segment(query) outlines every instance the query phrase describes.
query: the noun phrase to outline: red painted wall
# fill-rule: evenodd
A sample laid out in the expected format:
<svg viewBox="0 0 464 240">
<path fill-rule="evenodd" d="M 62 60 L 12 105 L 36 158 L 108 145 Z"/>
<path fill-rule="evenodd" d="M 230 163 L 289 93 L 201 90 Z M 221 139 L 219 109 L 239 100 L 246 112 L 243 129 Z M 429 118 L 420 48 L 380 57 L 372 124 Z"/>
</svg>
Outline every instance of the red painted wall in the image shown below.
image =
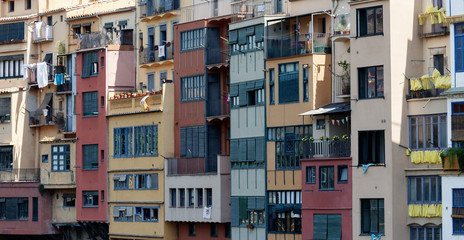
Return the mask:
<svg viewBox="0 0 464 240">
<path fill-rule="evenodd" d="M 76 160 L 77 164 L 76 169 L 76 219 L 79 221 L 98 221 L 107 222 L 107 157 L 107 133 L 106 110 L 106 84 L 105 67 L 110 67 L 112 66 L 99 67 L 99 71 L 98 75 L 87 78 L 81 78 L 83 61 L 83 53 L 78 53 L 76 57 L 76 88 L 77 92 L 76 99 L 76 133 L 77 137 L 76 156 Z M 88 144 L 98 144 L 99 148 L 99 159 L 98 163 L 99 165 L 97 170 L 83 170 L 83 146 Z M 99 115 L 89 117 L 83 116 L 83 92 L 98 91 Z M 98 191 L 99 195 L 99 203 L 98 207 L 83 207 L 83 198 L 82 191 Z M 98 50 L 100 59 L 105 56 L 105 50 Z M 101 106 L 101 97 L 104 97 L 104 107 Z M 101 153 L 102 149 L 104 152 L 104 158 L 102 162 Z M 102 197 L 102 191 L 104 191 L 104 195 Z"/>
<path fill-rule="evenodd" d="M 52 201 L 50 193 L 46 192 L 41 195 L 38 190 L 40 183 L 0 183 L 0 197 L 4 198 L 13 197 L 28 197 L 28 220 L 0 220 L 0 234 L 15 235 L 31 235 L 54 234 L 58 233 L 59 231 L 51 225 L 52 217 L 52 210 L 51 203 Z M 32 221 L 33 213 L 33 197 L 38 197 L 38 221 Z"/>
<path fill-rule="evenodd" d="M 352 239 L 352 223 L 351 219 L 352 209 L 352 187 L 351 158 L 341 158 L 335 159 L 331 158 L 329 159 L 306 159 L 302 160 L 302 227 L 302 239 L 313 239 L 313 226 L 314 214 L 342 214 L 342 239 Z M 319 166 L 334 166 L 334 191 L 323 191 L 319 190 Z M 338 176 L 337 165 L 348 165 L 348 183 L 337 183 Z M 316 166 L 316 184 L 306 184 L 306 166 Z"/>
<path fill-rule="evenodd" d="M 218 223 L 218 232 L 217 237 L 211 237 L 211 228 L 209 223 L 195 223 L 195 229 L 196 235 L 194 236 L 189 236 L 189 223 L 184 222 L 180 222 L 178 226 L 179 232 L 179 240 L 191 240 L 195 239 L 202 240 L 219 240 L 224 239 L 230 240 L 230 238 L 226 238 L 225 235 L 225 224 Z"/>
</svg>

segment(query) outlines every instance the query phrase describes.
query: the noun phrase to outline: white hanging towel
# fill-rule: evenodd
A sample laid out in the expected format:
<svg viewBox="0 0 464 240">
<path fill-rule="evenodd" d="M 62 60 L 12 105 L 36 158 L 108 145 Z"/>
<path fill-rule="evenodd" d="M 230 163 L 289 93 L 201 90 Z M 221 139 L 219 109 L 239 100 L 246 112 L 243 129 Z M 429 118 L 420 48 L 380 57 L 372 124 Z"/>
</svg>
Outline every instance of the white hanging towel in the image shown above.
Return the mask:
<svg viewBox="0 0 464 240">
<path fill-rule="evenodd" d="M 37 81 L 39 88 L 42 88 L 48 85 L 48 68 L 47 63 L 43 62 L 41 63 L 37 63 L 37 72 L 36 77 L 37 75 Z"/>
<path fill-rule="evenodd" d="M 23 64 L 23 80 L 29 79 L 30 77 L 30 73 L 29 75 L 30 70 L 36 67 L 36 66 L 35 62 L 34 64 Z"/>
<path fill-rule="evenodd" d="M 36 22 L 35 24 L 34 35 L 36 38 L 37 39 L 41 38 L 42 26 L 43 22 Z"/>
<path fill-rule="evenodd" d="M 203 218 L 206 219 L 211 219 L 211 207 L 207 207 L 205 206 L 203 210 Z"/>
<path fill-rule="evenodd" d="M 158 49 L 158 54 L 159 56 L 158 55 L 159 58 L 164 57 L 165 57 L 165 45 L 160 45 Z"/>
</svg>

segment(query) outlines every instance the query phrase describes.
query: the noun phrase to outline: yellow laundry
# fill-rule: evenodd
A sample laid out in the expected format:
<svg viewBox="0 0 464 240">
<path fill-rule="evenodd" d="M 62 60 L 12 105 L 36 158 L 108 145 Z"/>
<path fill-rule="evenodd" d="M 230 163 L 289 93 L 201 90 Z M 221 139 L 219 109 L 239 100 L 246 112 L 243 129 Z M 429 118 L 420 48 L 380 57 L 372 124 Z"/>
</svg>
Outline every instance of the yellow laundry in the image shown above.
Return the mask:
<svg viewBox="0 0 464 240">
<path fill-rule="evenodd" d="M 431 80 L 429 75 L 427 74 L 421 77 L 422 84 L 422 88 L 425 90 L 431 89 L 431 83 L 430 79 Z"/>
<path fill-rule="evenodd" d="M 438 151 L 412 151 L 410 155 L 410 157 L 411 163 L 418 164 L 430 163 L 431 164 L 437 164 L 437 165 L 442 163 L 442 160 L 440 156 L 440 152 Z"/>
<path fill-rule="evenodd" d="M 441 217 L 442 215 L 441 213 L 442 209 L 442 205 L 440 204 L 412 204 L 408 205 L 408 215 L 411 217 L 427 217 L 425 218 Z"/>
</svg>

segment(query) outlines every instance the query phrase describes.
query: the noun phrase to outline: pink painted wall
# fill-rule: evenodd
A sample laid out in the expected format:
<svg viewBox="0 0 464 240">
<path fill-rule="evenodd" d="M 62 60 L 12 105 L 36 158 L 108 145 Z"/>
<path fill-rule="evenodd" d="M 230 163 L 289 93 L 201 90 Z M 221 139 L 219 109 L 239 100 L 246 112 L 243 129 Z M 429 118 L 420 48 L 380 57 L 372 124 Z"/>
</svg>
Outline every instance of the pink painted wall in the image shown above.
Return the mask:
<svg viewBox="0 0 464 240">
<path fill-rule="evenodd" d="M 106 71 L 106 80 L 109 88 L 121 89 L 125 89 L 129 88 L 131 89 L 135 88 L 135 54 L 134 50 L 110 50 L 108 49 L 106 53 L 106 65 L 110 67 L 105 67 Z M 111 47 L 116 47 L 115 45 Z"/>
<path fill-rule="evenodd" d="M 314 214 L 342 214 L 342 239 L 352 239 L 352 223 L 351 219 L 352 209 L 352 187 L 351 158 L 332 158 L 328 159 L 306 159 L 302 160 L 302 227 L 302 239 L 313 239 L 313 226 Z M 334 166 L 334 191 L 325 191 L 319 190 L 319 166 Z M 338 175 L 337 166 L 346 164 L 348 167 L 348 183 L 337 183 Z M 316 184 L 306 184 L 306 166 L 316 166 Z"/>
<path fill-rule="evenodd" d="M 81 78 L 82 70 L 83 53 L 78 53 L 76 57 L 76 88 L 77 92 L 76 99 L 76 134 L 78 138 L 76 148 L 76 218 L 79 221 L 98 221 L 107 222 L 107 151 L 107 137 L 106 106 L 101 107 L 101 97 L 104 97 L 104 104 L 106 104 L 106 76 L 105 67 L 113 67 L 107 65 L 102 68 L 99 64 L 99 75 L 87 78 Z M 83 146 L 89 144 L 99 144 L 99 154 L 98 169 L 94 170 L 83 170 Z M 83 92 L 98 91 L 99 115 L 89 117 L 83 116 Z M 98 191 L 99 195 L 99 203 L 98 207 L 83 207 L 83 191 Z M 99 50 L 99 59 L 105 56 L 105 50 Z M 104 152 L 104 157 L 102 162 L 101 153 L 102 149 Z M 104 195 L 102 197 L 102 191 L 104 191 Z"/>
<path fill-rule="evenodd" d="M 226 238 L 225 235 L 225 224 L 218 223 L 218 232 L 217 237 L 211 237 L 211 233 L 210 224 L 208 223 L 195 223 L 196 227 L 195 225 L 196 236 L 189 236 L 189 223 L 187 222 L 180 222 L 178 227 L 179 233 L 179 240 L 194 240 L 192 239 L 201 240 L 220 240 L 222 239 L 227 240 L 225 239 L 230 240 L 230 238 Z"/>
<path fill-rule="evenodd" d="M 51 225 L 52 213 L 51 202 L 52 202 L 50 193 L 45 192 L 41 196 L 38 190 L 39 182 L 35 183 L 0 183 L 0 197 L 28 197 L 28 220 L 0 220 L 0 234 L 15 235 L 31 235 L 54 234 L 58 233 L 59 231 Z M 38 221 L 32 221 L 33 213 L 33 197 L 38 197 Z"/>
</svg>

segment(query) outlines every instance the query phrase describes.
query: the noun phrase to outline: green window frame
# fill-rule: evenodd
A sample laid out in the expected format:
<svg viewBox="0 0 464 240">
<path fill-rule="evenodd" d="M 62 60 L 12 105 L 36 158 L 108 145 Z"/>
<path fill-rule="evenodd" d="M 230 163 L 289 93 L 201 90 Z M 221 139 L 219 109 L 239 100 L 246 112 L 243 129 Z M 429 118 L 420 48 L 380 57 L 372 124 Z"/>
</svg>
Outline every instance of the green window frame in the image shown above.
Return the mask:
<svg viewBox="0 0 464 240">
<path fill-rule="evenodd" d="M 114 158 L 132 157 L 133 153 L 133 148 L 132 127 L 124 127 L 120 128 L 114 128 L 113 133 L 114 131 Z"/>
<path fill-rule="evenodd" d="M 134 134 L 135 138 L 134 142 L 135 146 L 134 155 L 138 157 L 143 156 L 158 156 L 158 125 L 150 125 L 138 126 L 134 127 Z"/>
<path fill-rule="evenodd" d="M 51 153 L 52 161 L 51 159 L 52 167 L 52 172 L 55 172 L 70 171 L 70 146 L 71 145 L 68 144 L 64 145 L 52 145 L 51 148 Z"/>
<path fill-rule="evenodd" d="M 93 170 L 98 169 L 98 144 L 91 144 L 87 145 L 83 145 L 83 170 Z"/>
</svg>

